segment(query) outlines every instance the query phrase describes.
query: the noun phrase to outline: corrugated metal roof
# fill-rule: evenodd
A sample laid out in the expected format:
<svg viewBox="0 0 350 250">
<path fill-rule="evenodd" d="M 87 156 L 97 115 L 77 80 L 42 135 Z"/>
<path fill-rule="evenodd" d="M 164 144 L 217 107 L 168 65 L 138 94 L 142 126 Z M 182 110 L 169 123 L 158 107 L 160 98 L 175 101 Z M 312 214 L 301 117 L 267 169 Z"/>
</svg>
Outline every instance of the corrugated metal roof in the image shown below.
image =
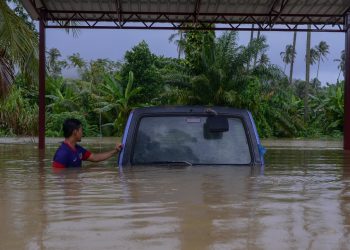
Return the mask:
<svg viewBox="0 0 350 250">
<path fill-rule="evenodd" d="M 92 22 L 110 22 L 122 24 L 128 23 L 164 23 L 181 22 L 185 23 L 236 24 L 256 24 L 262 27 L 265 25 L 270 27 L 280 24 L 312 24 L 343 25 L 345 20 L 345 15 L 350 9 L 350 0 L 57 0 L 21 0 L 33 19 L 39 19 L 39 13 L 44 13 L 47 21 L 69 21 Z"/>
</svg>

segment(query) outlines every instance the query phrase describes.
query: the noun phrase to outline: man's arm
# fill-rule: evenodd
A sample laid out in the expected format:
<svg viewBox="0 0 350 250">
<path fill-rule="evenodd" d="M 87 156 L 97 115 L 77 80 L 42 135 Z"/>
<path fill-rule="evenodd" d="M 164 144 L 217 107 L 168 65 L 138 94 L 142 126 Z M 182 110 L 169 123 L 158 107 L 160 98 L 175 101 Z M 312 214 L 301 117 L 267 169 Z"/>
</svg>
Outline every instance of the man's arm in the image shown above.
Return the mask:
<svg viewBox="0 0 350 250">
<path fill-rule="evenodd" d="M 110 158 L 114 155 L 121 151 L 122 147 L 122 145 L 121 144 L 117 144 L 115 148 L 113 150 L 101 153 L 92 153 L 87 159 L 88 161 L 97 162 L 105 160 Z"/>
</svg>

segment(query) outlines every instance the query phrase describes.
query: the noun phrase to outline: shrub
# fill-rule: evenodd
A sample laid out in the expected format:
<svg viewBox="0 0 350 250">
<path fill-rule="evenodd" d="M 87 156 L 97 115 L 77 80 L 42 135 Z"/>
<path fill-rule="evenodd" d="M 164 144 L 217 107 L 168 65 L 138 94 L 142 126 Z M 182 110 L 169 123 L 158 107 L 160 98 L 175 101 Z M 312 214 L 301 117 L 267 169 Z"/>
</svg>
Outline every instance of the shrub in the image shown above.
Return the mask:
<svg viewBox="0 0 350 250">
<path fill-rule="evenodd" d="M 77 112 L 61 112 L 63 113 L 55 114 L 50 114 L 48 117 L 46 124 L 46 136 L 56 137 L 63 136 L 62 125 L 65 119 L 74 118 L 80 120 L 82 124 L 85 136 L 97 136 L 98 134 L 98 129 L 96 125 L 89 125 L 86 119 L 84 114 Z"/>
</svg>

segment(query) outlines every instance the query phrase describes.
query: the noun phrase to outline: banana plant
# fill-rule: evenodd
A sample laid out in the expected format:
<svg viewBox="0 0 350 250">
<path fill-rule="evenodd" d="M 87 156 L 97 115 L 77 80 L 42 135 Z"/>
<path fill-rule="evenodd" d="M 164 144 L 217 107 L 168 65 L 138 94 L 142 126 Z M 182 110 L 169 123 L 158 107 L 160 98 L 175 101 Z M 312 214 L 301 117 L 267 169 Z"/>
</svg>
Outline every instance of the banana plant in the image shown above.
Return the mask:
<svg viewBox="0 0 350 250">
<path fill-rule="evenodd" d="M 132 109 L 139 106 L 134 103 L 132 99 L 143 89 L 139 87 L 134 88 L 134 76 L 132 71 L 129 72 L 128 82 L 125 89 L 122 86 L 120 80 L 106 74 L 104 82 L 100 87 L 98 91 L 99 91 L 97 98 L 99 99 L 95 111 L 101 113 L 105 113 L 113 111 L 112 116 L 114 116 L 116 112 L 117 115 L 113 122 L 104 124 L 104 126 L 112 125 L 116 131 L 118 135 L 121 135 L 124 129 L 127 117 Z"/>
<path fill-rule="evenodd" d="M 57 114 L 62 112 L 71 111 L 77 111 L 81 109 L 79 103 L 80 92 L 78 88 L 74 85 L 66 85 L 62 76 L 57 78 L 48 78 L 47 85 L 46 93 L 46 97 L 49 101 L 49 104 L 47 106 L 48 109 Z"/>
<path fill-rule="evenodd" d="M 331 133 L 335 131 L 343 131 L 344 115 L 344 87 L 342 83 L 328 86 L 323 96 L 316 97 L 312 100 L 312 104 L 316 107 L 314 108 L 317 112 L 317 118 L 320 122 L 324 129 L 324 133 L 327 134 Z"/>
</svg>

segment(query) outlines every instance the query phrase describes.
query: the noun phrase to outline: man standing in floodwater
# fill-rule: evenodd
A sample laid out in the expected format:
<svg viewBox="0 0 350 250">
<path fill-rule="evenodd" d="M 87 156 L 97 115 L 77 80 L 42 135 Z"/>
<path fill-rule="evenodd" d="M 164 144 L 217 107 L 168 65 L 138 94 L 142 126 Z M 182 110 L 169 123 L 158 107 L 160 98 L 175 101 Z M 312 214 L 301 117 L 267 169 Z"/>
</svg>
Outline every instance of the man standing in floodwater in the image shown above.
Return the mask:
<svg viewBox="0 0 350 250">
<path fill-rule="evenodd" d="M 57 150 L 54 156 L 52 166 L 58 168 L 81 167 L 83 159 L 88 161 L 97 162 L 105 160 L 120 152 L 122 148 L 121 144 L 117 143 L 115 148 L 113 150 L 101 153 L 94 154 L 77 144 L 77 142 L 80 142 L 83 135 L 83 130 L 82 125 L 80 121 L 76 119 L 66 119 L 63 124 L 63 129 L 65 140 Z"/>
</svg>

